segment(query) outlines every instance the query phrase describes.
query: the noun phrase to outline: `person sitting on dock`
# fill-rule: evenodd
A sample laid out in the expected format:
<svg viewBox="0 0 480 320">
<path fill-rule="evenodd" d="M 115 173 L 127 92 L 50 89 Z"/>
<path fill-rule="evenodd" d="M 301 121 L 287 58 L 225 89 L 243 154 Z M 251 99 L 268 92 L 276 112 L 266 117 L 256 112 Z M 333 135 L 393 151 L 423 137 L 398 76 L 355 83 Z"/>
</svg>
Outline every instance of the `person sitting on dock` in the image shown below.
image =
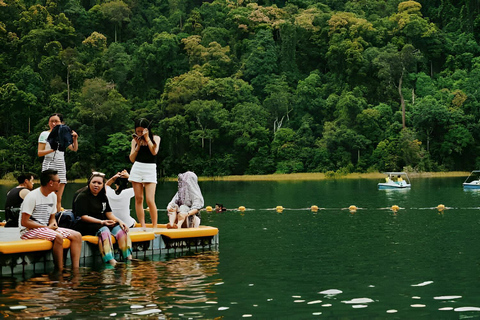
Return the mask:
<svg viewBox="0 0 480 320">
<path fill-rule="evenodd" d="M 124 259 L 132 260 L 132 243 L 129 234 L 129 228 L 123 221 L 114 215 L 109 204 L 105 189 L 105 174 L 100 172 L 93 172 L 89 178 L 86 186 L 78 190 L 74 196 L 72 210 L 76 217 L 80 217 L 80 220 L 75 224 L 75 229 L 83 235 L 92 235 L 98 237 L 98 245 L 103 261 L 113 266 L 117 264 L 114 254 L 111 236 L 113 235 L 116 239 L 120 250 Z"/>
<path fill-rule="evenodd" d="M 204 200 L 198 183 L 198 179 L 195 173 L 188 171 L 178 175 L 178 190 L 170 202 L 167 207 L 169 222 L 166 227 L 172 229 L 185 227 L 190 228 L 195 227 L 195 228 L 199 227 L 201 219 L 200 210 L 204 205 Z"/>
<path fill-rule="evenodd" d="M 6 222 L 5 227 L 18 227 L 20 211 L 21 206 L 27 194 L 33 189 L 33 185 L 34 175 L 31 173 L 20 173 L 17 178 L 19 185 L 10 190 L 7 194 L 5 206 L 5 218 Z"/>
<path fill-rule="evenodd" d="M 81 252 L 82 240 L 80 233 L 70 229 L 58 227 L 55 217 L 57 210 L 57 201 L 55 192 L 59 189 L 60 179 L 56 170 L 48 169 L 41 173 L 40 180 L 41 186 L 27 194 L 23 202 L 21 209 L 20 227 L 21 239 L 43 239 L 53 241 L 53 255 L 55 266 L 59 271 L 63 271 L 63 242 L 64 238 L 70 239 L 71 243 L 70 247 L 71 253 L 72 266 L 74 270 L 78 270 Z"/>
<path fill-rule="evenodd" d="M 127 170 L 122 170 L 124 171 L 119 172 L 110 178 L 106 183 L 106 194 L 108 198 L 113 214 L 120 219 L 126 223 L 129 228 L 135 227 L 136 223 L 135 219 L 130 216 L 130 199 L 134 197 L 134 191 L 132 187 L 128 188 L 128 181 L 129 175 Z M 114 190 L 110 185 L 115 184 L 116 188 Z"/>
</svg>

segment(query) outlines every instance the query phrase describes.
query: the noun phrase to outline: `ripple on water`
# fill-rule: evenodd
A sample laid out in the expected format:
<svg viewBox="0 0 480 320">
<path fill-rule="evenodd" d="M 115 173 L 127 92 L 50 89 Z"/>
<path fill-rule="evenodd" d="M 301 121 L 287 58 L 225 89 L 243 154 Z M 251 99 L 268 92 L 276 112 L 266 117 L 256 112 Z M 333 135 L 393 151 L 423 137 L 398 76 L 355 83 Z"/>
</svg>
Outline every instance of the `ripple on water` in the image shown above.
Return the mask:
<svg viewBox="0 0 480 320">
<path fill-rule="evenodd" d="M 424 282 L 416 284 L 410 285 L 414 287 L 419 287 L 428 285 L 433 283 L 433 281 L 424 281 Z"/>
<path fill-rule="evenodd" d="M 321 294 L 328 295 L 330 296 L 337 295 L 343 293 L 343 291 L 336 289 L 327 289 L 329 290 L 325 290 L 318 293 Z"/>
<path fill-rule="evenodd" d="M 458 312 L 475 311 L 480 311 L 480 308 L 478 307 L 457 307 L 459 308 L 455 308 L 454 311 Z"/>
<path fill-rule="evenodd" d="M 375 301 L 369 298 L 355 298 L 350 300 L 344 301 L 342 301 L 342 303 L 349 304 L 362 304 L 374 302 Z"/>
<path fill-rule="evenodd" d="M 462 296 L 458 296 L 452 295 L 450 296 L 440 296 L 432 298 L 435 300 L 453 300 L 462 298 Z"/>
</svg>

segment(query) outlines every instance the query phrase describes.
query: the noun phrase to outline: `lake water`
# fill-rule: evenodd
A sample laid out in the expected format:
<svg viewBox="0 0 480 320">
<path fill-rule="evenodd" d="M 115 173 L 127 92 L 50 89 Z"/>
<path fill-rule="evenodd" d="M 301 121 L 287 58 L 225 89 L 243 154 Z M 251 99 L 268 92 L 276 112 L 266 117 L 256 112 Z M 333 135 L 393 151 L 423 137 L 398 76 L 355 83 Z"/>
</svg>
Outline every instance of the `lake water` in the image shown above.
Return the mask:
<svg viewBox="0 0 480 320">
<path fill-rule="evenodd" d="M 455 319 L 480 318 L 480 249 L 480 192 L 464 191 L 462 187 L 463 178 L 412 178 L 412 190 L 377 190 L 377 180 L 347 180 L 259 182 L 200 182 L 207 206 L 221 201 L 230 209 L 246 206 L 246 212 L 202 213 L 202 224 L 219 227 L 220 243 L 218 250 L 156 256 L 150 259 L 109 269 L 102 266 L 83 268 L 78 276 L 72 276 L 67 270 L 61 278 L 52 274 L 42 274 L 1 278 L 0 317 L 11 317 L 123 319 L 145 317 L 172 319 L 236 319 L 245 318 L 268 319 L 308 319 L 312 318 L 349 319 Z M 165 207 L 175 192 L 176 182 L 165 182 L 158 185 L 157 204 L 163 210 L 159 212 L 160 224 L 167 221 Z M 82 185 L 68 184 L 65 205 L 70 201 L 72 193 Z M 442 214 L 435 208 L 443 203 L 447 208 Z M 321 207 L 317 214 L 310 211 L 312 204 Z M 397 204 L 401 209 L 395 214 L 389 208 Z M 359 209 L 352 214 L 347 208 L 352 204 Z M 9 307 L 20 305 L 28 308 L 14 311 Z M 275 210 L 276 205 L 286 209 L 280 213 Z M 5 194 L 7 187 L 0 187 L 0 194 Z M 4 198 L 0 198 L 0 207 L 4 206 Z"/>
</svg>

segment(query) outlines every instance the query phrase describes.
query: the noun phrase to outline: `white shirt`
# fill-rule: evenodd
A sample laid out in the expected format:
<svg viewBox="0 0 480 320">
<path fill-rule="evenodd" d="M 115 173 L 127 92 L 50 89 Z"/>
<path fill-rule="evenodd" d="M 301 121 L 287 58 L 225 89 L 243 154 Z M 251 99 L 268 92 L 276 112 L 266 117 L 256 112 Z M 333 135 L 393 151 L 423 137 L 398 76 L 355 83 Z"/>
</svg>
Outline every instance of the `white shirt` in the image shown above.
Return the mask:
<svg viewBox="0 0 480 320">
<path fill-rule="evenodd" d="M 45 155 L 44 158 L 46 161 L 53 161 L 55 157 L 57 160 L 64 159 L 64 152 L 62 151 L 56 150 L 55 152 L 51 153 Z M 40 135 L 38 141 L 38 143 L 45 143 L 45 150 L 50 150 L 52 149 L 50 145 L 47 141 L 47 139 L 50 133 L 50 131 L 43 131 Z"/>
<path fill-rule="evenodd" d="M 52 192 L 46 196 L 43 195 L 40 188 L 38 188 L 28 193 L 23 202 L 21 208 L 21 213 L 25 213 L 31 216 L 30 218 L 43 225 L 47 226 L 50 220 L 50 216 L 56 213 L 57 195 L 53 192 Z M 27 231 L 27 228 L 21 225 L 22 214 L 20 214 L 19 219 L 19 225 L 21 234 Z"/>
<path fill-rule="evenodd" d="M 134 197 L 134 193 L 133 188 L 129 188 L 125 189 L 118 195 L 114 192 L 116 191 L 109 186 L 106 186 L 106 192 L 109 202 L 111 208 L 114 215 L 125 223 L 129 227 L 133 226 L 137 222 L 130 215 L 130 198 Z"/>
</svg>

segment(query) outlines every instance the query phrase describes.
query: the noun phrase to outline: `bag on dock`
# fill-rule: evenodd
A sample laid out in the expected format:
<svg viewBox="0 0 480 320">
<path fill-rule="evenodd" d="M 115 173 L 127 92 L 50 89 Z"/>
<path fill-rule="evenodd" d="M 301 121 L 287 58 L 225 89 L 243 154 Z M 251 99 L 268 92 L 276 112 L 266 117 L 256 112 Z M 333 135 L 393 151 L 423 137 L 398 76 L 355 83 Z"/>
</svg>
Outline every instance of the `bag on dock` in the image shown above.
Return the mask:
<svg viewBox="0 0 480 320">
<path fill-rule="evenodd" d="M 77 220 L 75 216 L 72 211 L 60 211 L 62 212 L 57 212 L 55 215 L 56 220 L 59 227 L 73 229 L 75 225 L 77 222 Z"/>
</svg>

